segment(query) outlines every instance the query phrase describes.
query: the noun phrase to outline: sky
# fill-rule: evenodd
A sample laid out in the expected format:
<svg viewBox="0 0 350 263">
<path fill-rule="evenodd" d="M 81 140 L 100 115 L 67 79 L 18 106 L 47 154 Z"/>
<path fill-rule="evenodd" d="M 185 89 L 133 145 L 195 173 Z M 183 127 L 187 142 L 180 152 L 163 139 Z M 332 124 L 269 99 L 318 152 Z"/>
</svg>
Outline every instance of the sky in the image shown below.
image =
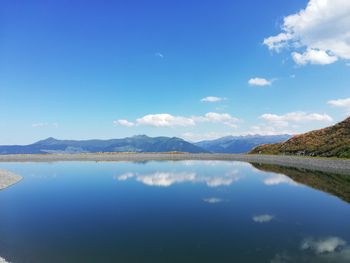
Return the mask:
<svg viewBox="0 0 350 263">
<path fill-rule="evenodd" d="M 153 0 L 146 1 L 138 0 L 97 1 L 1 0 L 0 5 L 0 144 L 27 144 L 49 137 L 61 139 L 102 139 L 126 137 L 141 134 L 152 136 L 176 136 L 192 141 L 196 141 L 230 135 L 265 134 L 295 134 L 328 126 L 344 119 L 350 114 L 350 0 L 297 0 L 289 1 L 271 0 L 261 1 L 251 0 L 239 1 L 179 0 L 175 1 Z"/>
</svg>

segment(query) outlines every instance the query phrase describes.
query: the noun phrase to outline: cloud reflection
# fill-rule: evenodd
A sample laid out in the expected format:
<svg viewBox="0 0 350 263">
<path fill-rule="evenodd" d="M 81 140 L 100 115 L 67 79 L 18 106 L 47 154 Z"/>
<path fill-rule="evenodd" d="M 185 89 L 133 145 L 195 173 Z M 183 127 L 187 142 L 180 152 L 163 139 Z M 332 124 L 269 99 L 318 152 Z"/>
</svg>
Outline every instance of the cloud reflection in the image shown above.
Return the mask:
<svg viewBox="0 0 350 263">
<path fill-rule="evenodd" d="M 273 220 L 274 216 L 272 215 L 267 214 L 263 214 L 261 215 L 253 216 L 253 218 L 252 218 L 254 222 L 259 223 L 267 223 Z"/>
<path fill-rule="evenodd" d="M 334 252 L 336 249 L 342 247 L 346 245 L 346 241 L 338 237 L 327 237 L 329 238 L 319 239 L 318 240 L 311 238 L 307 238 L 309 239 L 304 240 L 301 246 L 301 249 L 306 250 L 310 249 L 311 250 L 318 254 Z"/>
<path fill-rule="evenodd" d="M 301 254 L 293 254 L 286 252 L 276 254 L 274 258 L 269 262 L 274 263 L 285 263 L 289 262 L 308 263 L 350 263 L 350 247 L 344 239 L 334 236 L 323 238 L 308 238 L 302 241 L 300 246 Z"/>
<path fill-rule="evenodd" d="M 4 259 L 5 258 L 0 257 L 0 263 L 10 263 Z"/>
<path fill-rule="evenodd" d="M 215 204 L 223 202 L 223 199 L 214 197 L 209 197 L 211 198 L 204 198 L 203 201 L 210 204 Z"/>
<path fill-rule="evenodd" d="M 210 187 L 229 186 L 235 181 L 239 180 L 238 171 L 231 171 L 228 173 L 221 175 L 208 175 L 198 174 L 195 172 L 163 172 L 157 171 L 157 172 L 146 174 L 130 173 L 121 174 L 115 178 L 120 181 L 125 181 L 132 178 L 135 178 L 135 180 L 149 186 L 168 187 L 174 184 L 181 183 L 203 183 Z"/>
<path fill-rule="evenodd" d="M 287 184 L 295 186 L 299 185 L 294 181 L 288 177 L 282 174 L 273 174 L 273 175 L 263 180 L 264 184 L 270 186 L 282 184 Z"/>
</svg>

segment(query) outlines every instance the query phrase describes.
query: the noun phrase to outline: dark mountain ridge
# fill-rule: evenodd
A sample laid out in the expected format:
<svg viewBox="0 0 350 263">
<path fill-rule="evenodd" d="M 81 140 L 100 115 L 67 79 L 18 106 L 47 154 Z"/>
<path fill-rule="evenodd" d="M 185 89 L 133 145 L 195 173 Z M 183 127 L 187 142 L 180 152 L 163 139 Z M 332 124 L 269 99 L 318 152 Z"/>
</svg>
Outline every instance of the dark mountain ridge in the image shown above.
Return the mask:
<svg viewBox="0 0 350 263">
<path fill-rule="evenodd" d="M 33 154 L 56 153 L 66 153 L 111 152 L 170 152 L 175 151 L 179 152 L 202 153 L 207 152 L 207 151 L 180 138 L 174 137 L 149 137 L 145 135 L 140 135 L 136 136 L 121 139 L 99 140 L 96 139 L 92 140 L 59 140 L 51 137 L 29 145 L 20 145 L 0 146 L 0 154 Z"/>
</svg>

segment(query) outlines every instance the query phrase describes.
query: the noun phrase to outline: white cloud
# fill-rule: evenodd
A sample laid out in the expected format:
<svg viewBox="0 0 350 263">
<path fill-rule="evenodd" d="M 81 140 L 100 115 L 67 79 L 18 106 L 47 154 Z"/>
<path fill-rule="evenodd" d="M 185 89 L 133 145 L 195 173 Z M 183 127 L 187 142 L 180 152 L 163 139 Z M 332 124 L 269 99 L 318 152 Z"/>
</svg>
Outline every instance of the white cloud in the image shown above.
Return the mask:
<svg viewBox="0 0 350 263">
<path fill-rule="evenodd" d="M 264 78 L 255 77 L 257 78 L 253 78 L 249 79 L 248 84 L 252 86 L 268 86 L 272 84 L 272 81 L 270 80 L 268 80 Z"/>
<path fill-rule="evenodd" d="M 263 215 L 259 215 L 255 216 L 252 218 L 254 222 L 261 223 L 267 223 L 273 220 L 274 216 L 273 215 L 265 214 L 261 214 Z"/>
<path fill-rule="evenodd" d="M 211 103 L 216 102 L 220 102 L 226 100 L 226 98 L 217 97 L 213 96 L 208 96 L 206 97 L 201 99 L 201 102 L 207 102 Z"/>
<path fill-rule="evenodd" d="M 127 121 L 129 120 L 120 119 L 122 120 L 113 121 L 114 124 L 123 126 L 127 127 L 131 127 L 135 126 L 135 123 L 131 122 Z"/>
<path fill-rule="evenodd" d="M 292 52 L 292 57 L 295 63 L 299 65 L 305 65 L 309 63 L 311 64 L 315 64 L 324 65 L 331 64 L 338 60 L 337 56 L 332 56 L 326 53 L 325 51 L 321 50 L 312 49 L 308 49 L 307 51 L 301 54 L 297 52 Z"/>
<path fill-rule="evenodd" d="M 328 101 L 327 104 L 332 106 L 335 107 L 344 108 L 348 110 L 350 110 L 350 98 L 345 98 L 347 99 L 342 99 L 332 100 Z"/>
<path fill-rule="evenodd" d="M 179 116 L 172 116 L 174 115 L 163 113 L 165 114 L 149 114 L 137 119 L 136 122 L 141 125 L 146 125 L 158 127 L 183 126 L 191 126 L 195 125 L 195 122 L 190 118 Z"/>
<path fill-rule="evenodd" d="M 308 63 L 325 65 L 335 62 L 337 58 L 346 59 L 350 59 L 350 1 L 346 0 L 309 0 L 306 8 L 295 14 L 284 17 L 282 28 L 282 32 L 276 36 L 269 37 L 263 40 L 270 50 L 278 51 L 284 47 L 288 47 L 299 50 L 306 50 L 303 54 L 297 53 L 293 53 L 293 58 L 297 63 L 302 64 Z"/>
<path fill-rule="evenodd" d="M 149 114 L 137 119 L 134 123 L 127 120 L 121 120 L 113 121 L 114 125 L 115 124 L 121 125 L 129 127 L 141 125 L 145 125 L 159 127 L 166 127 L 183 126 L 181 127 L 193 126 L 199 123 L 205 122 L 214 123 L 219 123 L 233 128 L 237 127 L 236 123 L 240 121 L 238 118 L 234 117 L 229 114 L 225 113 L 219 113 L 209 112 L 202 116 L 191 116 L 193 117 L 176 116 L 169 114 L 165 113 L 159 114 Z"/>
<path fill-rule="evenodd" d="M 263 43 L 268 46 L 268 47 L 270 50 L 274 50 L 278 52 L 283 48 L 287 46 L 288 46 L 288 41 L 292 39 L 294 37 L 290 34 L 286 33 L 281 33 L 275 36 L 272 36 L 268 38 L 264 39 Z"/>
<path fill-rule="evenodd" d="M 310 238 L 303 241 L 301 247 L 304 250 L 310 249 L 314 251 L 315 253 L 319 254 L 326 253 L 330 253 L 334 252 L 337 248 L 342 247 L 346 245 L 346 241 L 338 237 L 326 237 L 328 238 L 320 239 L 316 239 Z"/>
<path fill-rule="evenodd" d="M 296 112 L 293 112 L 282 115 L 270 114 L 264 114 L 260 116 L 260 118 L 276 126 L 283 127 L 290 125 L 290 123 L 302 123 L 314 121 L 321 122 L 330 122 L 333 120 L 329 115 L 325 114 L 314 113 Z"/>
<path fill-rule="evenodd" d="M 203 201 L 210 204 L 215 204 L 223 202 L 223 199 L 214 197 L 209 197 L 211 198 L 204 198 Z"/>
</svg>

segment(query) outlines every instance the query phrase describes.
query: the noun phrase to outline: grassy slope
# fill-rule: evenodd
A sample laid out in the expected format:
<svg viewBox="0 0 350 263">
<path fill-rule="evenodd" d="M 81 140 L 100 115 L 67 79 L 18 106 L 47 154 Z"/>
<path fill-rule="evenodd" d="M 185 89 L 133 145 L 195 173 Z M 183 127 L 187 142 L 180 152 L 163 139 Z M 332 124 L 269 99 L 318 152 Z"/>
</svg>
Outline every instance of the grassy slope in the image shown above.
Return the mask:
<svg viewBox="0 0 350 263">
<path fill-rule="evenodd" d="M 258 154 L 258 153 L 265 154 L 276 154 L 299 155 L 331 157 L 350 158 L 350 117 L 345 120 L 333 126 L 318 130 L 313 131 L 300 135 L 295 136 L 283 143 L 270 144 L 258 146 L 251 151 L 251 153 Z"/>
</svg>

